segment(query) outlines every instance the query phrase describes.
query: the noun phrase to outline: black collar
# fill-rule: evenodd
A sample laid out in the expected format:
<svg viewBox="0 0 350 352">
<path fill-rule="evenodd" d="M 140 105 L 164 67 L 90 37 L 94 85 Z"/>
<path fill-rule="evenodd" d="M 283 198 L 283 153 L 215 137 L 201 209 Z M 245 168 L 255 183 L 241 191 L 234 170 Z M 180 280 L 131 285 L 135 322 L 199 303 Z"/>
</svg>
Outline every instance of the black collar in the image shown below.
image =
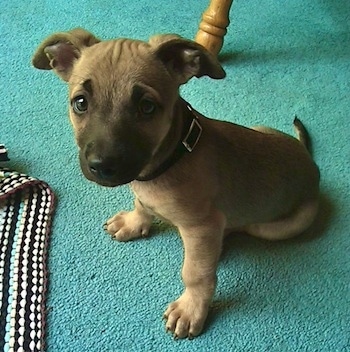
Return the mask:
<svg viewBox="0 0 350 352">
<path fill-rule="evenodd" d="M 187 108 L 191 114 L 186 114 L 184 121 L 183 130 L 182 129 L 181 139 L 178 143 L 173 153 L 155 170 L 148 175 L 136 178 L 137 181 L 149 181 L 155 179 L 167 170 L 173 165 L 186 153 L 191 153 L 194 149 L 200 138 L 202 132 L 202 128 L 196 115 L 191 106 L 187 102 Z"/>
</svg>

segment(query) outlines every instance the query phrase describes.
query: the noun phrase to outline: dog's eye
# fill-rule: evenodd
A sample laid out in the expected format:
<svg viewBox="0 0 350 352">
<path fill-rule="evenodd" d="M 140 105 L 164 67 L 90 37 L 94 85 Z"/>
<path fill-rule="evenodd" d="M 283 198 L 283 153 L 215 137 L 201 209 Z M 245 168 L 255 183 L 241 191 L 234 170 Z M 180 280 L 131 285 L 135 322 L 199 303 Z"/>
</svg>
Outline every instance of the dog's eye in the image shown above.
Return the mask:
<svg viewBox="0 0 350 352">
<path fill-rule="evenodd" d="M 73 99 L 71 103 L 73 109 L 75 113 L 80 114 L 82 114 L 86 112 L 88 108 L 88 102 L 86 98 L 82 95 L 80 95 Z"/>
<path fill-rule="evenodd" d="M 154 113 L 156 109 L 157 106 L 156 105 L 154 102 L 148 99 L 144 99 L 140 101 L 139 108 L 140 112 L 145 115 L 150 115 Z"/>
</svg>

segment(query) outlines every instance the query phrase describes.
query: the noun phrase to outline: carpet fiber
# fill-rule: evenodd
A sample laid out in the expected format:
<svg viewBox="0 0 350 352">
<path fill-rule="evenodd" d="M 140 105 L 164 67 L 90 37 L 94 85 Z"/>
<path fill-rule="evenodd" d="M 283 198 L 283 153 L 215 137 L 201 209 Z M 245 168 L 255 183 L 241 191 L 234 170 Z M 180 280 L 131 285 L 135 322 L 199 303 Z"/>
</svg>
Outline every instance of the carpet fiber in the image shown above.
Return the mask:
<svg viewBox="0 0 350 352">
<path fill-rule="evenodd" d="M 150 239 L 121 243 L 113 241 L 101 229 L 104 221 L 118 211 L 132 208 L 132 195 L 127 185 L 112 190 L 100 187 L 83 178 L 78 163 L 77 150 L 67 116 L 67 86 L 52 73 L 36 70 L 30 65 L 32 55 L 39 43 L 49 34 L 79 26 L 86 28 L 102 38 L 129 37 L 146 40 L 155 33 L 173 32 L 189 38 L 195 37 L 201 15 L 208 4 L 208 0 L 138 1 L 77 0 L 73 2 L 58 0 L 18 1 L 2 0 L 0 15 L 0 142 L 7 146 L 11 161 L 5 163 L 8 168 L 48 182 L 57 197 L 57 206 L 51 232 L 48 256 L 49 282 L 47 296 L 46 351 L 53 352 L 184 351 L 350 351 L 350 255 L 350 176 L 349 116 L 350 112 L 350 4 L 348 0 L 296 0 L 292 1 L 254 0 L 234 0 L 231 12 L 231 23 L 219 58 L 227 74 L 225 80 L 195 79 L 181 89 L 183 97 L 197 110 L 208 116 L 248 125 L 265 124 L 291 134 L 295 114 L 302 120 L 311 135 L 315 160 L 320 167 L 322 198 L 319 217 L 312 233 L 286 242 L 272 243 L 241 235 L 232 236 L 226 242 L 218 272 L 218 285 L 204 333 L 192 341 L 175 341 L 166 333 L 161 317 L 168 303 L 182 292 L 180 272 L 183 254 L 181 241 L 173 228 L 165 225 L 154 225 Z"/>
</svg>

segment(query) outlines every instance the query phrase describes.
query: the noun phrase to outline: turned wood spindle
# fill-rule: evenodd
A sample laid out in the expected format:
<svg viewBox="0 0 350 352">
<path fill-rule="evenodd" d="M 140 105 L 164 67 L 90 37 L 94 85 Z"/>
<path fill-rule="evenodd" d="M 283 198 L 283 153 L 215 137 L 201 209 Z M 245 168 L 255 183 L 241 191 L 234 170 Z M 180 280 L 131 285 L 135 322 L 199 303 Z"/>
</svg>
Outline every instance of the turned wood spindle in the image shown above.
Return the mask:
<svg viewBox="0 0 350 352">
<path fill-rule="evenodd" d="M 201 22 L 195 40 L 198 43 L 202 45 L 209 51 L 215 55 L 219 53 L 223 45 L 223 38 L 228 30 L 226 29 L 230 22 L 229 19 L 229 13 L 233 0 L 211 0 L 210 5 L 203 14 Z"/>
</svg>

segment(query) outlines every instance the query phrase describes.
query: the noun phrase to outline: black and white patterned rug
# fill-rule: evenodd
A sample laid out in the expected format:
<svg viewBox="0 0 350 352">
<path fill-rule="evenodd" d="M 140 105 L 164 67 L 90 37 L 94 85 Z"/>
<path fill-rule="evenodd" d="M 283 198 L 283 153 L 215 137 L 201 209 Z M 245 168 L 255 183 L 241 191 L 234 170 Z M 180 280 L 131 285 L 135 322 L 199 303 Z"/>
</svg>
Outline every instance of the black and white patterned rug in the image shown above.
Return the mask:
<svg viewBox="0 0 350 352">
<path fill-rule="evenodd" d="M 44 182 L 26 175 L 4 168 L 0 168 L 0 351 L 16 352 L 43 351 L 44 347 L 45 325 L 46 312 L 45 299 L 47 284 L 47 259 L 48 241 L 54 206 L 54 194 L 48 185 Z M 6 150 L 0 144 L 0 162 L 7 159 Z"/>
</svg>

